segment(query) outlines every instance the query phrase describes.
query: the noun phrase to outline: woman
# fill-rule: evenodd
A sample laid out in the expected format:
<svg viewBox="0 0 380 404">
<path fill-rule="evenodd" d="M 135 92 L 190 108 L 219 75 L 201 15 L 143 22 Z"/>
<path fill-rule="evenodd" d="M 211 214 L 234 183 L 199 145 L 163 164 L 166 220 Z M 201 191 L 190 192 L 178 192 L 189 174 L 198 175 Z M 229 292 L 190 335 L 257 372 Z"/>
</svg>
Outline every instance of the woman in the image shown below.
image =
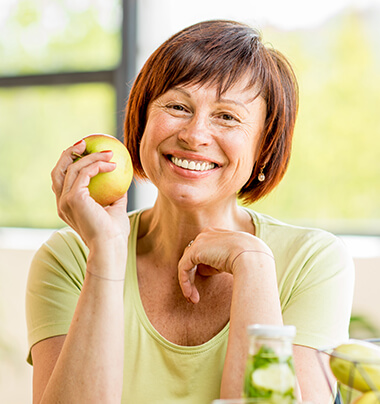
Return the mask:
<svg viewBox="0 0 380 404">
<path fill-rule="evenodd" d="M 295 364 L 303 400 L 326 404 L 331 397 L 317 360 L 315 349 L 347 339 L 353 286 L 353 265 L 340 241 L 324 231 L 291 226 L 237 205 L 237 194 L 244 202 L 251 203 L 269 193 L 283 177 L 288 163 L 297 108 L 297 83 L 291 68 L 281 53 L 263 45 L 257 31 L 233 21 L 207 21 L 187 28 L 170 38 L 152 54 L 136 79 L 128 101 L 125 124 L 125 142 L 131 153 L 136 177 L 149 179 L 158 189 L 157 200 L 151 209 L 126 214 L 126 196 L 104 209 L 90 198 L 87 186 L 90 179 L 99 172 L 113 171 L 112 152 L 92 154 L 74 163 L 73 153 L 83 153 L 85 145 L 82 140 L 64 151 L 52 173 L 53 189 L 56 195 L 59 215 L 71 227 L 57 232 L 37 253 L 31 267 L 27 295 L 30 359 L 34 366 L 34 402 L 53 402 L 210 403 L 215 397 L 240 397 L 247 351 L 246 327 L 251 323 L 294 324 L 297 328 L 294 350 Z"/>
</svg>

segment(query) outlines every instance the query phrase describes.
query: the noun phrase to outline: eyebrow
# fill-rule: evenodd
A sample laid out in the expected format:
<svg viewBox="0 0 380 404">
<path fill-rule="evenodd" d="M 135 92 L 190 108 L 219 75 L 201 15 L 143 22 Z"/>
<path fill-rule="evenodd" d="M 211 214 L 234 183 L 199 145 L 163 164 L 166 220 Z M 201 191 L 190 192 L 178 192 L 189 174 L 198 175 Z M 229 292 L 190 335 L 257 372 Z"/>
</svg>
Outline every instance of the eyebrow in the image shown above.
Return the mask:
<svg viewBox="0 0 380 404">
<path fill-rule="evenodd" d="M 219 98 L 218 101 L 219 102 L 223 103 L 232 104 L 240 106 L 246 110 L 248 112 L 249 112 L 245 104 L 242 102 L 236 100 L 232 100 L 224 98 Z"/>
<path fill-rule="evenodd" d="M 246 106 L 243 102 L 235 100 L 224 98 L 219 97 L 217 100 L 218 103 L 224 103 L 237 105 L 243 108 L 248 112 L 249 112 Z M 182 93 L 186 96 L 190 98 L 191 98 L 191 94 L 188 91 L 181 87 L 174 87 L 171 89 Z"/>
</svg>

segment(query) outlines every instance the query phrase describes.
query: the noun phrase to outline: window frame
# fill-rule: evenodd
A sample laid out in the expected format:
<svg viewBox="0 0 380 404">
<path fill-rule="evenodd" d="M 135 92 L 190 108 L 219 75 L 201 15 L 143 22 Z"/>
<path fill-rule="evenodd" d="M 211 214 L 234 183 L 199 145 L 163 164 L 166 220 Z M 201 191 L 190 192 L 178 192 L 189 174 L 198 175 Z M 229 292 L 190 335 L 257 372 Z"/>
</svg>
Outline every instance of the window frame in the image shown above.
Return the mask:
<svg viewBox="0 0 380 404">
<path fill-rule="evenodd" d="M 93 71 L 83 71 L 59 72 L 28 75 L 0 76 L 0 88 L 40 86 L 52 86 L 93 83 L 105 83 L 110 85 L 114 88 L 116 96 L 116 137 L 123 142 L 123 126 L 125 105 L 129 94 L 129 87 L 127 83 L 133 82 L 136 72 L 137 27 L 137 0 L 121 0 L 122 16 L 121 33 L 121 56 L 119 64 L 113 69 Z M 135 186 L 131 186 L 128 192 L 128 210 L 133 210 L 137 208 L 136 193 Z"/>
</svg>

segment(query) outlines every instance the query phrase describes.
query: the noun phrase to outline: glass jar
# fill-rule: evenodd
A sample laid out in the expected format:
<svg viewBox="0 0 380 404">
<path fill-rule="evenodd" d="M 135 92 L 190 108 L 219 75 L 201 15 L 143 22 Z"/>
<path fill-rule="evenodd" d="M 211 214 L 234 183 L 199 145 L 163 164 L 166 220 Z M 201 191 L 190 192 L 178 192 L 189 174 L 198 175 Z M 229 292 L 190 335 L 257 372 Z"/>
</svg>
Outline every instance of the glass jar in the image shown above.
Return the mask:
<svg viewBox="0 0 380 404">
<path fill-rule="evenodd" d="M 249 343 L 249 351 L 244 381 L 244 386 L 243 397 L 255 397 L 266 399 L 273 403 L 279 404 L 296 403 L 299 398 L 297 391 L 297 383 L 293 360 L 293 353 L 292 344 L 296 331 L 295 326 L 286 326 L 264 325 L 256 324 L 248 327 Z"/>
</svg>

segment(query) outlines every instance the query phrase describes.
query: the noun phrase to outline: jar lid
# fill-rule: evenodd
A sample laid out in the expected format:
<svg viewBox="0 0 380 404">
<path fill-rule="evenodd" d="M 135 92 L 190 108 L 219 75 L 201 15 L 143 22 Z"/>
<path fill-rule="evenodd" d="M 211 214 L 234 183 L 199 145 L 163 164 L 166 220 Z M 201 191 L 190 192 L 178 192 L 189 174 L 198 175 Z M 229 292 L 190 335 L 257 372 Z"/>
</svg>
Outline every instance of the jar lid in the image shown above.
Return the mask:
<svg viewBox="0 0 380 404">
<path fill-rule="evenodd" d="M 248 334 L 251 335 L 260 336 L 269 338 L 278 337 L 294 337 L 296 334 L 296 327 L 292 325 L 286 325 L 282 326 L 262 324 L 255 324 L 248 326 Z"/>
</svg>

